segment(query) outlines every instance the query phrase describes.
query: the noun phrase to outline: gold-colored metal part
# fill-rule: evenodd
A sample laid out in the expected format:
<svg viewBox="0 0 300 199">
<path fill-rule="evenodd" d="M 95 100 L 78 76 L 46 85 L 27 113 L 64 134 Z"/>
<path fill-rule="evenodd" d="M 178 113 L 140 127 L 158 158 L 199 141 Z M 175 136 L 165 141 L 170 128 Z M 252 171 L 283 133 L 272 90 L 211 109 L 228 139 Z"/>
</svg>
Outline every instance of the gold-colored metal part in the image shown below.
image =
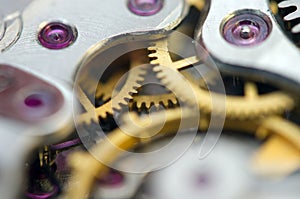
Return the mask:
<svg viewBox="0 0 300 199">
<path fill-rule="evenodd" d="M 263 138 L 269 137 L 268 139 L 259 150 L 253 159 L 253 169 L 258 173 L 264 175 L 268 175 L 272 177 L 280 177 L 289 175 L 300 168 L 300 127 L 282 118 L 276 117 L 270 117 L 262 122 L 256 133 L 258 137 Z"/>
<path fill-rule="evenodd" d="M 133 96 L 133 103 L 136 108 L 140 110 L 141 109 L 144 107 L 147 109 L 149 109 L 153 106 L 159 107 L 157 106 L 162 105 L 167 108 L 170 106 L 174 106 L 178 105 L 178 102 L 175 95 L 172 93 L 166 93 L 168 94 L 154 95 L 139 95 Z"/>
<path fill-rule="evenodd" d="M 213 108 L 217 112 L 223 112 L 224 107 L 222 102 L 225 100 L 226 105 L 226 118 L 244 120 L 264 117 L 270 115 L 276 115 L 284 113 L 286 111 L 293 109 L 294 105 L 294 99 L 289 95 L 283 92 L 279 91 L 268 93 L 263 95 L 259 95 L 254 85 L 249 83 L 245 85 L 245 97 L 235 96 L 227 96 L 202 89 L 199 86 L 195 85 L 191 82 L 195 94 L 196 93 L 200 110 L 210 114 Z M 178 84 L 178 80 L 170 73 L 171 69 L 175 73 L 179 67 L 171 59 L 168 49 L 167 39 L 163 39 L 156 42 L 155 45 L 148 48 L 152 53 L 148 56 L 155 60 L 150 62 L 157 65 L 153 69 L 157 74 L 157 76 L 166 87 L 172 88 L 179 93 L 181 93 L 180 97 L 184 98 L 189 94 L 184 92 L 185 88 L 180 84 Z M 217 106 L 213 107 L 211 100 L 213 99 L 216 101 L 220 101 L 220 103 L 215 103 L 215 105 L 221 104 L 220 108 Z M 183 66 L 191 65 L 187 62 L 182 61 L 182 63 L 187 63 Z"/>
<path fill-rule="evenodd" d="M 50 151 L 48 146 L 44 146 L 44 147 L 39 149 L 39 159 L 40 167 L 49 166 L 51 162 L 51 156 Z"/>
<path fill-rule="evenodd" d="M 257 152 L 253 158 L 252 165 L 253 171 L 261 175 L 273 177 L 284 177 L 289 175 L 300 168 L 300 151 L 290 143 L 290 140 L 287 140 L 277 135 L 274 135 L 266 141 L 263 145 Z"/>
<path fill-rule="evenodd" d="M 278 14 L 278 9 L 279 11 L 278 6 L 277 2 L 273 1 L 275 0 L 271 0 L 269 5 L 271 10 L 274 15 Z"/>
<path fill-rule="evenodd" d="M 195 7 L 199 10 L 202 10 L 203 9 L 205 5 L 205 1 L 203 0 L 186 0 L 186 2 L 190 5 Z"/>
<path fill-rule="evenodd" d="M 270 135 L 274 134 L 283 138 L 290 141 L 290 143 L 300 151 L 300 127 L 282 118 L 278 117 L 271 117 L 264 120 L 260 127 L 257 131 L 257 136 L 262 139 Z"/>
<path fill-rule="evenodd" d="M 177 130 L 178 124 L 184 122 L 188 128 L 194 125 L 194 118 L 193 107 L 198 106 L 201 112 L 201 117 L 198 125 L 200 130 L 204 130 L 208 128 L 212 111 L 222 113 L 226 111 L 226 116 L 225 129 L 233 129 L 255 133 L 259 138 L 263 139 L 267 136 L 271 136 L 268 142 L 258 152 L 254 162 L 256 167 L 265 168 L 268 166 L 264 160 L 267 156 L 271 160 L 291 160 L 291 164 L 280 170 L 273 170 L 273 172 L 289 173 L 299 168 L 300 138 L 300 132 L 298 127 L 276 116 L 294 108 L 295 102 L 291 96 L 283 92 L 274 92 L 262 95 L 258 93 L 256 85 L 250 82 L 245 84 L 245 96 L 241 97 L 237 96 L 225 96 L 221 94 L 210 92 L 184 77 L 179 71 L 200 61 L 196 57 L 192 57 L 179 61 L 173 62 L 168 51 L 167 38 L 156 42 L 154 46 L 149 47 L 151 61 L 149 62 L 154 66 L 153 71 L 157 73 L 157 77 L 172 93 L 159 96 L 148 96 L 138 95 L 137 88 L 142 84 L 138 83 L 143 80 L 146 70 L 142 67 L 133 68 L 129 73 L 127 80 L 121 91 L 114 96 L 109 102 L 98 108 L 93 109 L 89 100 L 82 91 L 79 90 L 79 100 L 84 107 L 86 112 L 79 117 L 79 121 L 88 124 L 93 120 L 98 120 L 98 117 L 105 117 L 115 109 L 121 108 L 120 104 L 127 105 L 129 99 L 133 99 L 138 109 L 144 105 L 147 108 L 161 103 L 165 105 L 170 102 L 177 103 L 178 99 L 189 104 L 188 108 L 184 107 L 180 107 L 173 109 L 166 109 L 165 111 L 154 113 L 151 118 L 143 117 L 130 113 L 124 116 L 123 126 L 116 129 L 107 135 L 107 140 L 102 140 L 91 149 L 94 155 L 101 154 L 101 162 L 88 153 L 74 153 L 70 158 L 69 163 L 73 169 L 72 182 L 69 187 L 63 198 L 68 199 L 80 199 L 87 198 L 93 185 L 95 179 L 104 174 L 107 170 L 106 166 L 100 162 L 111 164 L 121 155 L 120 150 L 116 150 L 111 144 L 123 150 L 129 150 L 140 144 L 154 140 L 158 136 L 153 136 L 155 130 L 162 128 L 157 135 L 162 136 Z M 223 104 L 225 99 L 225 110 L 223 106 L 218 107 L 218 103 L 214 103 L 217 107 L 213 106 L 212 99 Z M 277 154 L 272 152 L 274 147 L 279 150 L 285 148 Z M 287 159 L 283 159 L 283 152 L 287 153 Z M 163 125 L 161 121 L 166 121 Z M 116 104 L 112 103 L 115 99 Z M 187 85 L 190 89 L 186 89 Z"/>
<path fill-rule="evenodd" d="M 153 114 L 150 121 L 148 117 L 139 117 L 132 113 L 126 116 L 128 118 L 134 118 L 135 126 L 130 122 L 125 122 L 125 125 L 108 134 L 107 139 L 102 141 L 93 147 L 92 149 L 94 156 L 98 156 L 95 154 L 101 154 L 101 161 L 97 160 L 90 153 L 75 153 L 70 157 L 69 162 L 73 170 L 73 179 L 68 191 L 63 198 L 68 199 L 70 198 L 75 199 L 80 199 L 87 198 L 92 187 L 94 180 L 98 178 L 101 174 L 103 175 L 106 171 L 106 166 L 102 162 L 109 164 L 113 163 L 120 155 L 120 151 L 116 147 L 123 150 L 127 150 L 131 149 L 140 143 L 144 143 L 150 141 L 157 136 L 152 137 L 150 140 L 146 138 L 154 134 L 153 131 L 162 128 L 157 135 L 161 136 L 164 134 L 176 132 L 180 123 L 182 128 L 186 128 L 197 125 L 194 120 L 195 115 L 191 109 L 185 108 L 177 108 Z M 166 123 L 162 125 L 161 121 L 166 121 Z"/>
<path fill-rule="evenodd" d="M 86 112 L 80 115 L 77 122 L 80 124 L 80 123 L 84 123 L 89 124 L 93 121 L 97 122 L 99 117 L 102 118 L 106 118 L 108 114 L 113 114 L 114 110 L 120 110 L 122 105 L 127 105 L 130 98 L 131 100 L 132 98 L 132 94 L 137 93 L 137 88 L 141 86 L 141 83 L 146 72 L 146 67 L 144 66 L 140 66 L 142 67 L 136 67 L 132 69 L 127 73 L 129 73 L 125 83 L 120 91 L 113 96 L 112 95 L 112 99 L 107 102 L 103 105 L 93 110 L 94 113 Z M 81 99 L 85 97 L 81 96 L 78 98 Z M 85 94 L 83 93 L 78 93 L 81 94 Z"/>
</svg>

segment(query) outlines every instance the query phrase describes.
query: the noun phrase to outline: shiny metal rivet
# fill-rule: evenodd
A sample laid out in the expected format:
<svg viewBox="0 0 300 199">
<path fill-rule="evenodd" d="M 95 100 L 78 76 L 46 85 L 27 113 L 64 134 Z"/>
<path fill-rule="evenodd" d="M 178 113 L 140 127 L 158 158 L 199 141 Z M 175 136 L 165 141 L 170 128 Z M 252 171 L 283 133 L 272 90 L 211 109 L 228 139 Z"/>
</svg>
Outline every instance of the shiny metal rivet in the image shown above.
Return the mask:
<svg viewBox="0 0 300 199">
<path fill-rule="evenodd" d="M 241 27 L 240 34 L 241 38 L 246 39 L 248 39 L 254 36 L 254 32 L 250 26 L 249 25 L 245 25 Z"/>
<path fill-rule="evenodd" d="M 149 16 L 153 15 L 157 13 L 162 9 L 164 1 L 162 0 L 129 0 L 128 3 L 128 7 L 130 11 L 137 15 L 142 16 Z"/>
<path fill-rule="evenodd" d="M 47 48 L 57 50 L 62 49 L 67 47 L 75 41 L 77 36 L 77 31 L 72 27 L 68 25 L 61 22 L 52 22 L 47 24 L 40 30 L 38 35 L 38 39 L 41 45 Z"/>
<path fill-rule="evenodd" d="M 223 36 L 225 40 L 232 44 L 239 46 L 250 46 L 258 44 L 264 41 L 268 36 L 271 28 L 269 23 L 261 16 L 257 14 L 251 13 L 246 13 L 242 14 L 238 14 L 226 21 L 225 25 L 223 27 Z"/>
</svg>

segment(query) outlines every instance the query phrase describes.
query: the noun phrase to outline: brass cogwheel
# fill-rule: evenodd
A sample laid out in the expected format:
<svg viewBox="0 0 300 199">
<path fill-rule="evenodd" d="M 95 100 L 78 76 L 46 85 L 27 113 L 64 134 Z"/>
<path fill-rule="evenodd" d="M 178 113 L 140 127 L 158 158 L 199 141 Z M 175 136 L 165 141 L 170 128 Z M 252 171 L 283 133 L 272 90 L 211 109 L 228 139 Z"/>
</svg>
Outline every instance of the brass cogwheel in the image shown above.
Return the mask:
<svg viewBox="0 0 300 199">
<path fill-rule="evenodd" d="M 135 108 L 140 109 L 145 108 L 150 110 L 151 106 L 157 107 L 161 105 L 165 107 L 178 106 L 178 100 L 174 93 L 164 93 L 166 94 L 152 95 L 142 95 L 138 94 L 133 96 L 133 104 Z M 190 66 L 199 62 L 198 57 L 194 56 L 174 62 L 172 61 L 170 56 L 167 54 L 156 50 L 156 47 L 149 47 L 148 49 L 150 53 L 148 56 L 150 59 L 150 64 L 155 65 L 169 65 L 171 62 L 171 67 L 177 70 L 180 70 Z M 164 49 L 164 52 L 168 50 Z"/>
<path fill-rule="evenodd" d="M 226 117 L 229 119 L 236 119 L 241 120 L 257 118 L 269 115 L 276 115 L 281 114 L 293 108 L 295 104 L 294 99 L 289 95 L 281 91 L 277 91 L 261 95 L 260 96 L 254 83 L 247 83 L 245 87 L 245 97 L 237 96 L 227 96 L 217 93 L 208 91 L 191 82 L 194 90 L 197 96 L 200 110 L 208 114 L 213 110 L 216 112 L 222 112 L 223 107 L 213 106 L 211 102 L 211 99 L 223 101 L 225 96 L 226 102 Z M 157 74 L 157 76 L 166 87 L 171 88 L 178 93 L 181 93 L 180 97 L 184 100 L 188 94 L 182 86 L 174 76 L 170 75 L 170 70 L 174 71 L 178 71 L 179 69 L 183 69 L 199 60 L 195 57 L 193 57 L 173 62 L 169 53 L 167 39 L 163 39 L 156 42 L 153 46 L 148 48 L 151 53 L 149 57 L 155 60 L 150 63 L 156 65 L 153 69 Z"/>
<path fill-rule="evenodd" d="M 104 83 L 102 82 L 100 82 L 93 77 L 90 77 L 88 81 L 83 82 L 80 84 L 82 89 L 83 90 L 84 90 L 87 95 L 91 96 L 95 95 L 96 100 L 97 99 L 101 99 L 103 101 L 107 101 L 111 99 L 111 91 L 115 89 L 116 84 L 121 78 L 123 74 L 120 72 L 118 72 L 108 79 L 108 81 Z M 96 85 L 98 84 L 97 89 L 95 94 L 94 85 Z"/>
<path fill-rule="evenodd" d="M 68 199 L 71 198 L 79 198 L 77 199 L 85 198 L 91 190 L 93 183 L 99 176 L 99 174 L 105 174 L 107 170 L 107 166 L 104 164 L 109 164 L 113 162 L 125 151 L 133 148 L 140 144 L 148 143 L 161 136 L 171 134 L 177 131 L 179 126 L 183 129 L 194 127 L 198 125 L 198 120 L 195 114 L 195 112 L 188 108 L 177 108 L 175 109 L 171 109 L 164 112 L 159 112 L 152 115 L 151 119 L 147 117 L 140 117 L 136 114 L 131 112 L 124 116 L 124 120 L 122 128 L 117 128 L 107 135 L 107 139 L 102 140 L 100 144 L 95 144 L 91 150 L 93 154 L 85 152 L 77 152 L 71 155 L 69 159 L 70 165 L 73 169 L 73 173 L 72 177 L 75 183 L 72 183 L 71 186 L 62 198 Z M 161 129 L 162 121 L 165 121 L 163 130 Z M 95 157 L 101 157 L 101 162 L 96 159 Z M 126 121 L 127 118 L 132 118 L 132 120 Z M 134 121 L 135 125 L 131 122 Z"/>
<path fill-rule="evenodd" d="M 114 78 L 107 82 L 106 84 L 111 84 L 100 87 L 103 85 L 99 84 L 96 93 L 96 97 L 103 97 L 110 100 L 98 107 L 95 107 L 88 98 L 86 94 L 83 89 L 79 88 L 78 89 L 79 100 L 86 112 L 80 115 L 77 120 L 78 124 L 83 124 L 81 123 L 89 124 L 94 121 L 97 122 L 99 118 L 107 118 L 108 115 L 112 115 L 116 111 L 120 111 L 123 105 L 128 105 L 129 100 L 132 99 L 132 95 L 137 92 L 137 88 L 139 88 L 144 79 L 144 75 L 146 74 L 146 67 L 142 59 L 132 59 L 131 66 L 129 71 L 125 82 L 120 91 L 114 93 L 114 86 L 116 83 L 116 79 Z M 120 77 L 117 74 L 116 78 Z"/>
<path fill-rule="evenodd" d="M 145 108 L 148 110 L 153 106 L 157 107 L 161 105 L 166 108 L 173 106 L 177 106 L 178 104 L 178 102 L 176 96 L 172 93 L 165 93 L 167 94 L 153 95 L 139 95 L 133 96 L 133 101 L 134 105 L 133 106 L 140 110 L 144 108 Z"/>
</svg>

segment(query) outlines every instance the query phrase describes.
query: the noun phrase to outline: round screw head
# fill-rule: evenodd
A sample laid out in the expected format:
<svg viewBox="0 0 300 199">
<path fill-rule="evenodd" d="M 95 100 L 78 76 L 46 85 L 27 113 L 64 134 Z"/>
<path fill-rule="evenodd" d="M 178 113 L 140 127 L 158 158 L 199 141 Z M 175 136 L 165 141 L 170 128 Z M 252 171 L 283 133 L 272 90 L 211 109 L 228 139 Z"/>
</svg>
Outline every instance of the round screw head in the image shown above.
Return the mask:
<svg viewBox="0 0 300 199">
<path fill-rule="evenodd" d="M 248 25 L 243 25 L 242 27 L 241 25 L 240 36 L 241 38 L 245 39 L 249 39 L 255 35 L 254 31 L 251 29 L 253 28 Z"/>
<path fill-rule="evenodd" d="M 251 13 L 250 12 L 242 14 L 238 14 L 226 21 L 224 26 L 223 27 L 223 36 L 225 40 L 232 44 L 239 46 L 250 46 L 258 44 L 264 41 L 268 36 L 271 30 L 271 24 L 267 17 L 262 17 L 262 16 L 255 13 Z"/>
<path fill-rule="evenodd" d="M 68 25 L 61 22 L 52 22 L 47 24 L 40 30 L 38 35 L 38 39 L 41 45 L 47 48 L 52 49 L 56 49 L 56 50 L 65 48 L 72 44 L 76 39 L 77 35 L 77 33 L 76 29 Z"/>
<path fill-rule="evenodd" d="M 157 13 L 162 9 L 164 1 L 162 0 L 129 0 L 128 3 L 128 7 L 130 11 L 137 15 L 142 16 L 149 16 L 153 15 Z"/>
</svg>

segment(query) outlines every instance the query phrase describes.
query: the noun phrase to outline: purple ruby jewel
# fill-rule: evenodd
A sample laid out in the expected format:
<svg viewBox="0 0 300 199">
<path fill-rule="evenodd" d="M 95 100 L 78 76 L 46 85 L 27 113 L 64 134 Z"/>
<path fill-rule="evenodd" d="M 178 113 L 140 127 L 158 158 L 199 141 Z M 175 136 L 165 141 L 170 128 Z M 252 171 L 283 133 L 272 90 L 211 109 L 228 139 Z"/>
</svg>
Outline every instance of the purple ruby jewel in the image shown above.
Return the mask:
<svg viewBox="0 0 300 199">
<path fill-rule="evenodd" d="M 137 15 L 142 16 L 149 16 L 153 15 L 157 13 L 162 9 L 164 1 L 162 0 L 129 0 L 128 3 L 128 7 L 130 10 L 132 12 Z"/>
<path fill-rule="evenodd" d="M 44 26 L 40 31 L 38 35 L 38 38 L 41 45 L 47 48 L 57 50 L 62 49 L 67 47 L 71 44 L 76 40 L 76 30 L 70 26 L 61 22 L 51 22 Z"/>
<path fill-rule="evenodd" d="M 262 16 L 255 14 L 249 13 L 246 13 L 242 14 L 238 14 L 228 20 L 225 24 L 223 28 L 223 36 L 225 40 L 232 44 L 239 46 L 251 46 L 256 45 L 264 41 L 268 36 L 270 32 L 271 26 Z"/>
</svg>

